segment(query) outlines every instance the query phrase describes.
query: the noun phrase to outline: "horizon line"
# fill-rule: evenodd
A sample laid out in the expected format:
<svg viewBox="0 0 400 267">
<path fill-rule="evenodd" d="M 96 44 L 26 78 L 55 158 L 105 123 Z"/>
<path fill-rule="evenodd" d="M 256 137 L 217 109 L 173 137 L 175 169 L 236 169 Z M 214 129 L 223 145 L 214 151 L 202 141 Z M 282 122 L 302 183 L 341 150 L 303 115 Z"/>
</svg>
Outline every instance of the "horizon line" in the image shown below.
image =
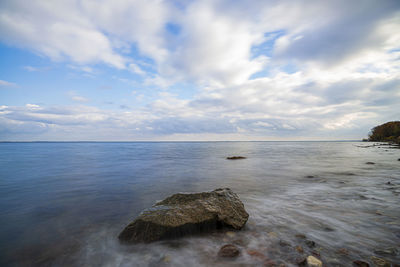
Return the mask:
<svg viewBox="0 0 400 267">
<path fill-rule="evenodd" d="M 0 143 L 172 143 L 199 142 L 366 142 L 361 139 L 339 139 L 337 140 L 146 140 L 124 141 L 91 141 L 87 140 L 73 141 L 48 141 L 44 140 L 26 141 L 0 141 Z"/>
</svg>

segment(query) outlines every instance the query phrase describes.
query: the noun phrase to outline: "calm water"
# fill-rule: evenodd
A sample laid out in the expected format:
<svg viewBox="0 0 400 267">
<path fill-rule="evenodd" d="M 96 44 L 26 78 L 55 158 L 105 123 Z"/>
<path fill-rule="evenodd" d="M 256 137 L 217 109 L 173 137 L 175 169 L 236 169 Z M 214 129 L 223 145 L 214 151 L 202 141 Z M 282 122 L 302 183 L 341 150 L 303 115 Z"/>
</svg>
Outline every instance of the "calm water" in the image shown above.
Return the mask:
<svg viewBox="0 0 400 267">
<path fill-rule="evenodd" d="M 322 260 L 327 266 L 351 266 L 353 260 L 361 259 L 373 263 L 371 255 L 400 263 L 400 254 L 380 255 L 378 250 L 389 248 L 400 250 L 400 149 L 370 148 L 358 148 L 364 143 L 340 142 L 209 142 L 205 143 L 0 143 L 0 266 L 263 266 L 266 257 L 276 262 L 291 266 L 297 257 L 319 253 Z M 116 236 L 143 209 L 173 193 L 205 191 L 228 186 L 238 193 L 250 215 L 246 228 L 239 232 L 217 233 L 146 245 L 120 246 Z M 217 257 L 218 248 L 227 243 L 236 243 L 241 250 L 241 255 L 233 261 L 223 261 Z M 297 234 L 303 234 L 316 243 L 315 247 L 309 248 Z M 230 161 L 224 158 L 233 155 L 247 156 L 246 160 Z M 247 250 L 256 250 L 265 256 L 254 257 L 248 254 Z M 293 248 L 298 245 L 304 247 L 303 255 Z M 347 249 L 346 253 L 338 253 L 338 249 Z M 282 240 L 291 246 L 280 246 Z"/>
</svg>

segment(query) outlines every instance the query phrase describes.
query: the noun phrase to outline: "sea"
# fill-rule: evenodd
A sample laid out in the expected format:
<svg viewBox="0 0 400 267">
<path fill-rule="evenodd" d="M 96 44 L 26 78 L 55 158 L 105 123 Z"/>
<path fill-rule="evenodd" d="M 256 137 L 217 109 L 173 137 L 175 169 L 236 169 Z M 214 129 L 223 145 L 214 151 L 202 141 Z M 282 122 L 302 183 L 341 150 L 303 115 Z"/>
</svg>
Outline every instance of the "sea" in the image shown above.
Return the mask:
<svg viewBox="0 0 400 267">
<path fill-rule="evenodd" d="M 363 261 L 374 267 L 384 263 L 400 264 L 400 150 L 383 145 L 358 142 L 27 142 L 2 142 L 0 146 L 0 266 L 296 266 L 308 256 L 316 257 L 326 266 L 353 266 L 354 261 Z M 174 193 L 211 191 L 217 188 L 231 188 L 240 198 L 250 216 L 246 226 L 240 231 L 220 231 L 146 244 L 125 245 L 119 242 L 117 236 L 143 210 Z M 218 256 L 219 249 L 226 244 L 234 244 L 241 251 L 238 257 L 225 259 Z M 227 156 L 245 156 L 243 160 L 226 160 Z"/>
</svg>

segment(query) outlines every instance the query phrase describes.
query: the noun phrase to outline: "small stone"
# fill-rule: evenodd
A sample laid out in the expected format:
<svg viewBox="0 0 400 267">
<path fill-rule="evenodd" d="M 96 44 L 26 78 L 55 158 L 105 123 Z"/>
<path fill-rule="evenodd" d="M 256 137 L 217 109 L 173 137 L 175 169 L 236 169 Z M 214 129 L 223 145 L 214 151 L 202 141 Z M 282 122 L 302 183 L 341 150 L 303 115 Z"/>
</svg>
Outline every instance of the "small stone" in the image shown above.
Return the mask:
<svg viewBox="0 0 400 267">
<path fill-rule="evenodd" d="M 237 257 L 240 253 L 239 249 L 234 245 L 232 244 L 229 244 L 222 246 L 218 253 L 218 256 L 221 257 L 226 257 L 230 258 Z"/>
<path fill-rule="evenodd" d="M 259 251 L 255 250 L 247 250 L 247 254 L 255 258 L 257 258 L 261 260 L 263 260 L 267 257 L 264 254 Z"/>
<path fill-rule="evenodd" d="M 299 245 L 295 247 L 296 251 L 300 253 L 303 253 L 304 251 L 302 247 L 302 246 Z"/>
<path fill-rule="evenodd" d="M 393 184 L 389 181 L 385 184 L 389 185 Z"/>
<path fill-rule="evenodd" d="M 371 256 L 371 260 L 373 261 L 376 266 L 381 267 L 389 267 L 391 266 L 390 262 L 387 261 L 387 260 L 373 256 Z"/>
<path fill-rule="evenodd" d="M 315 247 L 316 243 L 314 241 L 310 240 L 307 239 L 305 242 L 306 245 L 310 248 L 311 248 Z"/>
<path fill-rule="evenodd" d="M 311 175 L 307 175 L 306 178 L 315 178 L 315 176 Z"/>
<path fill-rule="evenodd" d="M 311 267 L 322 267 L 322 262 L 318 259 L 313 256 L 308 256 L 307 259 L 307 264 Z"/>
<path fill-rule="evenodd" d="M 306 239 L 306 236 L 303 234 L 296 234 L 295 237 L 301 239 Z"/>
<path fill-rule="evenodd" d="M 360 260 L 356 260 L 354 262 L 353 260 L 353 264 L 356 266 L 361 267 L 369 267 L 369 264 L 366 262 Z"/>
<path fill-rule="evenodd" d="M 366 162 L 366 164 L 371 165 L 376 164 L 373 162 Z"/>
<path fill-rule="evenodd" d="M 376 211 L 375 214 L 378 215 L 382 216 L 383 215 L 380 211 Z"/>
<path fill-rule="evenodd" d="M 349 252 L 346 248 L 342 248 L 336 251 L 337 254 L 348 255 L 349 253 Z"/>
<path fill-rule="evenodd" d="M 397 160 L 400 161 L 400 158 Z"/>
</svg>

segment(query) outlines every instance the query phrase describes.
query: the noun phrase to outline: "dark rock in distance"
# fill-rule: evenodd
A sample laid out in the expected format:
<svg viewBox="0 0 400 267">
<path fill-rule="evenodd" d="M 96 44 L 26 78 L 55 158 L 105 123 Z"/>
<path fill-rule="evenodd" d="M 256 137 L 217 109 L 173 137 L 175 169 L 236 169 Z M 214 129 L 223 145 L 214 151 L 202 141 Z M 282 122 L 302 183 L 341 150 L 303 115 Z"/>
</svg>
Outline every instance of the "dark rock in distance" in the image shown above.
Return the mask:
<svg viewBox="0 0 400 267">
<path fill-rule="evenodd" d="M 210 192 L 192 193 L 181 193 L 175 194 L 157 203 L 149 209 L 145 210 L 131 223 L 120 233 L 118 237 L 120 241 L 127 243 L 151 242 L 160 240 L 180 237 L 193 234 L 209 232 L 226 227 L 238 230 L 242 228 L 247 221 L 249 216 L 238 196 L 228 188 L 214 190 Z"/>
<path fill-rule="evenodd" d="M 366 162 L 366 164 L 370 165 L 374 165 L 376 163 L 372 162 Z"/>
<path fill-rule="evenodd" d="M 240 156 L 239 156 L 230 156 L 232 157 L 228 157 L 225 159 L 232 160 L 246 159 L 246 157 Z"/>
<path fill-rule="evenodd" d="M 218 256 L 221 257 L 225 257 L 230 258 L 237 257 L 240 253 L 239 249 L 234 245 L 232 244 L 229 244 L 222 246 L 218 253 Z"/>
</svg>

